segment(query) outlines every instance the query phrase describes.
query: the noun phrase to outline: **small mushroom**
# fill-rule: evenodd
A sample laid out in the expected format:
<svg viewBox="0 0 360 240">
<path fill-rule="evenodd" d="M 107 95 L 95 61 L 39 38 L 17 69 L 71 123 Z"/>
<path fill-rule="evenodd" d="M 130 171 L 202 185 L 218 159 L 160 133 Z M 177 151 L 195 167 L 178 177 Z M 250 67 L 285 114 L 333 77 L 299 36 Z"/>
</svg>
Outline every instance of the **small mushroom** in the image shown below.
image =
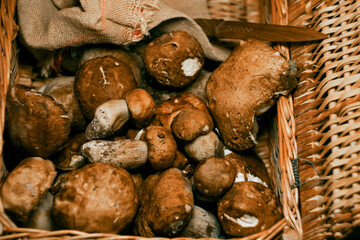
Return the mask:
<svg viewBox="0 0 360 240">
<path fill-rule="evenodd" d="M 234 165 L 229 161 L 223 158 L 219 158 L 211 157 L 199 163 L 196 168 L 194 174 L 194 184 L 196 195 L 200 200 L 207 201 L 216 201 L 226 193 L 230 189 L 234 182 L 236 174 L 236 170 Z"/>
<path fill-rule="evenodd" d="M 147 72 L 157 80 L 162 85 L 180 88 L 180 87 L 184 87 L 191 83 L 198 75 L 204 64 L 204 52 L 200 44 L 195 37 L 188 33 L 183 31 L 172 31 L 174 32 L 167 33 L 155 39 L 146 46 L 144 54 L 144 61 Z"/>
<path fill-rule="evenodd" d="M 223 238 L 221 234 L 221 227 L 219 222 L 216 216 L 210 212 L 200 207 L 195 205 L 193 210 L 193 214 L 190 220 L 183 230 L 179 234 L 180 237 L 197 238 L 210 238 L 219 239 Z"/>
<path fill-rule="evenodd" d="M 146 127 L 151 121 L 154 114 L 155 103 L 153 99 L 145 90 L 138 88 L 131 91 L 126 94 L 125 99 L 127 103 L 127 105 L 130 111 L 132 120 L 135 122 L 135 126 L 139 128 L 144 127 Z"/>
<path fill-rule="evenodd" d="M 18 149 L 25 152 L 30 155 L 47 158 L 52 154 L 67 141 L 70 131 L 70 122 L 63 107 L 52 98 L 42 93 L 33 91 L 29 88 L 21 85 L 16 85 L 8 91 L 6 102 L 6 124 L 12 144 Z"/>
<path fill-rule="evenodd" d="M 211 124 L 206 117 L 206 116 L 202 111 L 195 109 L 183 109 L 174 117 L 171 126 L 172 133 L 179 139 L 185 141 L 192 141 L 200 135 L 206 134 L 212 130 L 210 128 Z"/>
<path fill-rule="evenodd" d="M 274 193 L 270 189 L 259 183 L 255 182 L 238 182 L 233 184 L 233 187 L 222 197 L 218 203 L 218 217 L 220 220 L 221 225 L 226 234 L 231 237 L 245 237 L 268 229 L 274 225 L 274 224 L 282 219 L 281 208 L 280 202 Z"/>
<path fill-rule="evenodd" d="M 213 130 L 214 124 L 212 118 L 208 109 L 205 102 L 195 95 L 190 93 L 182 93 L 169 99 L 159 104 L 155 108 L 155 121 L 159 123 L 167 129 L 171 130 L 171 124 L 176 115 L 181 112 L 179 110 L 188 109 L 196 109 L 202 111 L 205 115 L 209 123 L 209 128 Z"/>
<path fill-rule="evenodd" d="M 68 116 L 73 130 L 80 131 L 85 129 L 87 124 L 77 99 L 74 92 L 74 77 L 68 76 L 62 76 L 53 79 L 46 85 L 44 87 L 43 93 L 50 96 L 55 99 L 56 102 L 61 104 L 66 112 L 67 117 Z"/>
<path fill-rule="evenodd" d="M 91 59 L 82 65 L 75 75 L 75 83 L 74 87 L 76 96 L 80 104 L 80 106 L 84 115 L 88 120 L 92 120 L 95 114 L 96 108 L 108 100 L 117 99 L 124 99 L 126 93 L 138 87 L 134 77 L 134 76 L 129 66 L 120 60 L 110 56 L 97 58 Z"/>
<path fill-rule="evenodd" d="M 39 157 L 28 157 L 30 158 L 23 159 L 10 174 L 6 178 L 1 190 L 1 198 L 4 209 L 19 222 L 26 223 L 36 209 L 40 204 L 46 193 L 50 188 L 56 176 L 55 166 L 51 161 L 43 159 Z"/>
<path fill-rule="evenodd" d="M 184 147 L 186 155 L 197 162 L 199 162 L 203 161 L 208 158 L 213 157 L 222 157 L 223 155 L 223 149 L 222 151 L 223 146 L 217 135 L 212 131 L 204 135 L 201 135 L 191 142 L 185 144 Z"/>
<path fill-rule="evenodd" d="M 146 164 L 148 157 L 148 148 L 146 142 L 141 140 L 125 139 L 115 140 L 117 141 L 101 140 L 93 140 L 86 143 L 82 145 L 81 150 L 81 154 L 87 158 L 91 162 L 97 162 L 110 163 L 119 166 L 128 170 L 138 168 Z"/>
<path fill-rule="evenodd" d="M 132 221 L 137 211 L 138 205 L 138 193 L 129 173 L 125 169 L 108 164 L 98 162 L 88 164 L 81 168 L 66 174 L 61 183 L 58 191 L 54 197 L 53 215 L 56 222 L 61 228 L 90 232 L 118 233 L 125 229 Z"/>
<path fill-rule="evenodd" d="M 88 140 L 105 138 L 114 135 L 130 118 L 130 113 L 128 108 L 127 103 L 124 99 L 115 99 L 104 102 L 96 108 L 95 115 L 93 119 L 86 129 L 85 133 Z"/>
<path fill-rule="evenodd" d="M 167 129 L 161 126 L 148 126 L 146 129 L 146 136 L 145 136 L 149 151 L 149 161 L 153 169 L 158 171 L 163 170 L 172 166 L 175 159 L 177 147 L 176 141 L 174 139 L 171 132 Z"/>
</svg>

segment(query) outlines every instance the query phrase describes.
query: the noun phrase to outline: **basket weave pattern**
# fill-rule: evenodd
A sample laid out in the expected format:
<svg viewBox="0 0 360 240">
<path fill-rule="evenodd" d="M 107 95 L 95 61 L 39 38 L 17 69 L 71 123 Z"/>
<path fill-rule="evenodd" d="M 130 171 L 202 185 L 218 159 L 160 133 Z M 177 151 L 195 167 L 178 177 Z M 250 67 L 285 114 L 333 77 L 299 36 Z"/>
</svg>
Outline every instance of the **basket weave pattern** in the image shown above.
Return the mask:
<svg viewBox="0 0 360 240">
<path fill-rule="evenodd" d="M 297 63 L 299 80 L 297 88 L 293 95 L 279 98 L 277 105 L 277 111 L 270 137 L 265 139 L 270 147 L 270 153 L 263 154 L 269 158 L 270 173 L 282 202 L 285 218 L 268 230 L 242 239 L 275 239 L 289 228 L 295 229 L 303 239 L 323 239 L 332 238 L 341 239 L 350 234 L 353 228 L 360 226 L 360 199 L 359 195 L 360 147 L 359 139 L 360 125 L 360 60 L 359 56 L 360 52 L 360 1 L 349 0 L 212 0 L 209 3 L 209 12 L 215 18 L 222 18 L 228 20 L 244 20 L 252 22 L 264 22 L 284 25 L 307 26 L 329 35 L 329 38 L 319 43 L 283 44 L 274 45 L 276 49 L 289 59 Z M 15 11 L 16 0 L 1 0 L 0 5 L 1 14 L 0 23 L 1 30 L 0 43 L 1 113 L 0 131 L 4 132 L 5 104 L 5 97 L 8 86 L 18 75 L 13 40 L 16 36 L 16 25 L 13 20 Z M 112 234 L 90 234 L 73 230 L 47 231 L 32 229 L 18 228 L 6 215 L 0 201 L 0 222 L 6 235 L 0 237 L 0 239 L 12 239 L 22 237 L 28 239 L 56 239 L 65 237 L 67 239 L 144 239 L 136 236 L 120 236 Z M 290 162 L 294 157 L 314 161 L 315 167 L 322 173 L 320 178 L 314 168 L 305 162 L 299 161 L 300 182 L 307 182 L 299 189 L 295 187 L 294 171 Z M 6 169 L 0 160 L 1 178 L 2 180 Z M 1 135 L 0 144 L 3 145 L 3 139 Z"/>
</svg>

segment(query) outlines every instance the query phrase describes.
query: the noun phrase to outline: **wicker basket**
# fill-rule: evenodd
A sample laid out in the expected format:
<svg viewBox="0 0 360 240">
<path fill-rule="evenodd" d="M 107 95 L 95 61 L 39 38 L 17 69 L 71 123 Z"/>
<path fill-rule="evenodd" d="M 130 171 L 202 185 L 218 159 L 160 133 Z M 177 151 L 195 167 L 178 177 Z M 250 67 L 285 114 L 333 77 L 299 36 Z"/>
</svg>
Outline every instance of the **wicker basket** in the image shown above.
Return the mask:
<svg viewBox="0 0 360 240">
<path fill-rule="evenodd" d="M 297 88 L 291 96 L 278 98 L 277 104 L 269 137 L 264 137 L 260 140 L 258 151 L 268 166 L 277 193 L 282 201 L 284 218 L 270 229 L 243 239 L 277 239 L 281 237 L 288 239 L 302 238 L 307 239 L 343 239 L 351 235 L 360 224 L 360 190 L 359 186 L 360 158 L 360 117 L 360 44 L 360 1 L 350 0 L 209 0 L 209 11 L 214 18 L 239 19 L 255 22 L 265 22 L 277 24 L 310 27 L 329 35 L 329 38 L 321 42 L 312 42 L 288 45 L 276 45 L 277 50 L 297 63 L 299 80 Z M 16 0 L 2 0 L 0 4 L 1 16 L 0 20 L 1 34 L 0 38 L 1 118 L 1 133 L 4 129 L 5 97 L 9 84 L 17 81 L 18 77 L 15 43 L 17 28 L 14 20 Z M 6 215 L 0 201 L 1 239 L 23 238 L 28 239 L 51 239 L 55 238 L 78 239 L 142 239 L 142 237 L 107 234 L 90 234 L 83 232 L 68 230 L 52 231 L 18 228 Z M 314 162 L 315 166 L 321 173 L 321 178 L 312 166 L 299 160 L 299 169 L 293 168 L 291 160 L 296 158 L 306 159 Z M 295 185 L 294 172 L 299 172 L 301 182 L 306 182 L 300 189 L 291 187 Z M 2 181 L 6 173 L 4 164 L 0 161 L 1 177 Z M 0 136 L 0 143 L 3 147 L 3 138 Z"/>
</svg>

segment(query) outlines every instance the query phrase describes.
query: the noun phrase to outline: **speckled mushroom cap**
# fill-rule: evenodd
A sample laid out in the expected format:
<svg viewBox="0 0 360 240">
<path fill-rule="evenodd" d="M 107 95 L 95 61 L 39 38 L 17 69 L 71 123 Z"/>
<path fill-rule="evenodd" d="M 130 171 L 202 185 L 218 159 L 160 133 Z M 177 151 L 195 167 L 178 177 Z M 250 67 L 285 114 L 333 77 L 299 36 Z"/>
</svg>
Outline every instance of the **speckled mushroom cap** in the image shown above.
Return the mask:
<svg viewBox="0 0 360 240">
<path fill-rule="evenodd" d="M 196 168 L 194 174 L 194 185 L 196 192 L 200 194 L 202 200 L 212 201 L 216 201 L 224 194 L 230 189 L 234 182 L 236 174 L 236 170 L 234 165 L 229 161 L 225 159 L 213 157 L 205 160 L 199 163 Z"/>
<path fill-rule="evenodd" d="M 171 126 L 172 133 L 179 139 L 185 141 L 191 141 L 200 135 L 204 135 L 211 131 L 210 127 L 212 123 L 208 119 L 203 111 L 195 109 L 183 109 L 174 117 Z"/>
<path fill-rule="evenodd" d="M 62 76 L 53 79 L 48 83 L 44 89 L 43 93 L 50 96 L 54 98 L 56 102 L 60 103 L 63 107 L 66 113 L 70 120 L 72 129 L 79 131 L 86 129 L 86 121 L 82 112 L 78 101 L 75 95 L 74 90 L 74 76 Z"/>
<path fill-rule="evenodd" d="M 194 201 L 190 183 L 178 168 L 171 168 L 160 174 L 150 175 L 144 182 L 142 186 L 141 195 L 143 196 L 142 205 L 135 221 L 135 230 L 136 234 L 146 237 L 163 236 L 174 236 L 182 230 L 190 219 L 191 218 L 194 206 Z"/>
<path fill-rule="evenodd" d="M 40 203 L 48 189 L 50 188 L 56 175 L 55 166 L 51 161 L 43 159 L 39 157 L 30 157 L 21 161 L 11 173 L 7 177 L 1 189 L 1 197 L 2 203 L 6 211 L 10 212 L 10 216 L 14 214 L 14 218 L 20 222 L 25 223 L 31 216 L 33 212 Z"/>
<path fill-rule="evenodd" d="M 280 202 L 274 193 L 270 189 L 259 183 L 255 182 L 239 182 L 234 184 L 230 190 L 222 197 L 218 203 L 218 216 L 223 229 L 228 236 L 233 237 L 244 237 L 268 229 L 274 225 L 274 224 L 282 219 L 281 208 Z"/>
<path fill-rule="evenodd" d="M 54 99 L 42 93 L 33 91 L 29 88 L 21 85 L 16 85 L 8 91 L 6 102 L 6 124 L 12 144 L 21 151 L 23 151 L 33 156 L 48 157 L 67 141 L 70 130 L 70 121 L 61 105 L 57 103 Z"/>
<path fill-rule="evenodd" d="M 131 222 L 136 213 L 138 205 L 138 194 L 133 181 L 130 175 L 125 169 L 107 164 L 99 162 L 95 163 L 91 163 L 77 170 L 71 172 L 65 175 L 55 196 L 54 201 L 53 214 L 56 221 L 62 228 L 71 229 L 89 232 L 98 232 L 119 233 Z"/>
<path fill-rule="evenodd" d="M 269 110 L 269 104 L 275 96 L 282 94 L 287 94 L 296 86 L 296 73 L 287 60 L 277 52 L 264 42 L 254 39 L 249 39 L 245 43 L 234 50 L 226 61 L 219 66 L 212 74 L 207 82 L 206 91 L 207 102 L 211 113 L 219 129 L 224 145 L 231 149 L 239 151 L 251 148 L 255 145 L 256 141 L 257 127 L 255 116 L 257 112 L 265 112 L 264 108 Z"/>
<path fill-rule="evenodd" d="M 87 119 L 92 120 L 94 116 L 96 108 L 103 103 L 112 99 L 124 99 L 126 93 L 138 86 L 134 78 L 134 76 L 129 66 L 120 60 L 110 56 L 95 58 L 90 60 L 83 64 L 77 72 L 75 78 L 75 83 L 74 87 L 76 96 L 79 101 L 83 113 Z"/>
<path fill-rule="evenodd" d="M 164 34 L 150 42 L 145 49 L 144 58 L 145 66 L 148 73 L 156 79 L 162 85 L 174 87 L 185 87 L 195 79 L 204 65 L 204 52 L 200 44 L 195 37 L 184 31 L 174 31 L 169 33 Z"/>
<path fill-rule="evenodd" d="M 155 121 L 159 122 L 163 126 L 171 131 L 171 124 L 173 119 L 181 110 L 186 109 L 196 109 L 202 111 L 205 115 L 210 124 L 209 128 L 213 130 L 214 123 L 209 111 L 207 107 L 205 102 L 195 95 L 190 93 L 182 93 L 169 99 L 159 104 L 155 107 Z"/>
<path fill-rule="evenodd" d="M 149 126 L 145 129 L 146 133 L 145 137 L 148 147 L 148 155 L 149 161 L 153 169 L 158 171 L 166 169 L 172 166 L 176 156 L 177 145 L 175 141 L 171 132 L 167 129 L 161 126 Z"/>
</svg>

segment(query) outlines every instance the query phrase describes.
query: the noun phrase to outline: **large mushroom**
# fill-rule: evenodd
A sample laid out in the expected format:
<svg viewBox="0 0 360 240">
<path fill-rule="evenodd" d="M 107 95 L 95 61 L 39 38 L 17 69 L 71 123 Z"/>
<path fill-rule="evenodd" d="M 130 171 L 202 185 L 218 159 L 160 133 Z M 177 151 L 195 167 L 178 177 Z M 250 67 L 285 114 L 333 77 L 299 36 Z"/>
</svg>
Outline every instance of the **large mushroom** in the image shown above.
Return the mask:
<svg viewBox="0 0 360 240">
<path fill-rule="evenodd" d="M 70 131 L 70 121 L 63 107 L 52 98 L 42 93 L 33 91 L 29 88 L 22 85 L 16 85 L 9 90 L 6 100 L 6 124 L 12 144 L 21 151 L 23 151 L 32 156 L 37 156 L 47 158 L 52 154 L 67 141 Z"/>
<path fill-rule="evenodd" d="M 90 232 L 97 232 L 120 233 L 133 219 L 137 211 L 138 203 L 138 193 L 133 181 L 129 173 L 125 169 L 108 164 L 98 162 L 89 164 L 77 170 L 75 170 L 67 174 L 62 178 L 54 198 L 53 214 L 56 222 L 60 227 L 64 228 Z"/>
<path fill-rule="evenodd" d="M 76 96 L 79 101 L 82 110 L 85 116 L 88 120 L 92 120 L 94 116 L 96 108 L 103 103 L 112 99 L 124 99 L 126 93 L 133 89 L 135 89 L 137 86 L 133 73 L 128 65 L 120 60 L 110 56 L 91 59 L 83 64 L 77 72 L 75 78 L 75 92 Z"/>
<path fill-rule="evenodd" d="M 263 113 L 270 108 L 277 96 L 287 94 L 296 86 L 296 68 L 291 65 L 286 59 L 264 42 L 254 39 L 249 39 L 234 50 L 227 60 L 218 67 L 212 74 L 207 83 L 206 90 L 207 102 L 212 115 L 219 129 L 224 144 L 229 148 L 239 151 L 251 148 L 255 146 L 258 129 L 255 117 Z"/>
<path fill-rule="evenodd" d="M 5 210 L 18 221 L 21 223 L 25 223 L 29 220 L 36 209 L 40 204 L 46 193 L 51 187 L 56 175 L 55 166 L 51 161 L 43 159 L 39 157 L 28 157 L 30 158 L 23 159 L 11 173 L 7 177 L 1 189 L 1 199 Z"/>
</svg>

